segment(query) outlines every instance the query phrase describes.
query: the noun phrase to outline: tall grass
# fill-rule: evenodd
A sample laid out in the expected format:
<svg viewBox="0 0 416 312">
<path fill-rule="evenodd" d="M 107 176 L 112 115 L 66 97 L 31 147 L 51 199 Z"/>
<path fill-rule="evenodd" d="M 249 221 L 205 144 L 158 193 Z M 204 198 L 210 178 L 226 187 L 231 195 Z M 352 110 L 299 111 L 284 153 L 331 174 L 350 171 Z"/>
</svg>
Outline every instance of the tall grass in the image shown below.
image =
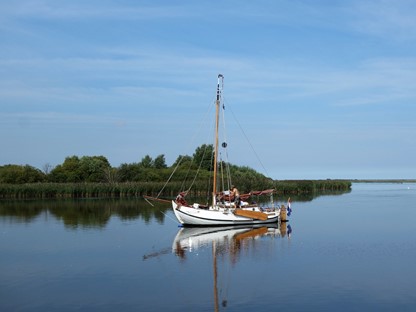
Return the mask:
<svg viewBox="0 0 416 312">
<path fill-rule="evenodd" d="M 143 195 L 154 196 L 159 195 L 160 190 L 164 189 L 160 196 L 167 197 L 172 197 L 176 196 L 178 192 L 187 189 L 180 182 L 172 182 L 165 186 L 165 182 L 127 182 L 125 183 L 37 183 L 15 184 L 0 184 L 0 199 L 36 199 L 59 198 L 125 198 L 142 197 Z M 290 180 L 288 181 L 275 181 L 268 185 L 263 185 L 258 188 L 254 188 L 253 185 L 239 185 L 240 192 L 246 192 L 255 189 L 275 188 L 278 194 L 310 194 L 321 191 L 348 191 L 351 187 L 351 182 L 343 180 L 302 180 L 296 181 Z M 192 196 L 205 196 L 209 195 L 209 185 L 204 182 L 197 182 L 189 195 Z"/>
<path fill-rule="evenodd" d="M 331 191 L 347 191 L 351 189 L 351 182 L 346 180 L 284 180 L 282 181 L 275 181 L 275 187 L 278 194 L 312 194 L 316 192 Z"/>
</svg>

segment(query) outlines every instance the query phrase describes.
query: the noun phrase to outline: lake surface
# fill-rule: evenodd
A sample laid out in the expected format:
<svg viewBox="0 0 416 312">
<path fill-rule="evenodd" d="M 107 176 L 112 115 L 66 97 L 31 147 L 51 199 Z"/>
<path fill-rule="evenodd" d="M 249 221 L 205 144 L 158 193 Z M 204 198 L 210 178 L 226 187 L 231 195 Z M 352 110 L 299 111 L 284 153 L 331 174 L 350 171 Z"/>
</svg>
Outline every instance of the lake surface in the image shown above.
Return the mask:
<svg viewBox="0 0 416 312">
<path fill-rule="evenodd" d="M 105 200 L 25 202 L 0 202 L 0 311 L 264 311 L 416 311 L 416 184 L 355 183 L 350 193 L 320 196 L 310 201 L 293 201 L 290 222 L 275 228 L 192 229 L 179 227 L 171 211 L 162 206 L 153 207 L 140 200 L 123 201 Z"/>
</svg>

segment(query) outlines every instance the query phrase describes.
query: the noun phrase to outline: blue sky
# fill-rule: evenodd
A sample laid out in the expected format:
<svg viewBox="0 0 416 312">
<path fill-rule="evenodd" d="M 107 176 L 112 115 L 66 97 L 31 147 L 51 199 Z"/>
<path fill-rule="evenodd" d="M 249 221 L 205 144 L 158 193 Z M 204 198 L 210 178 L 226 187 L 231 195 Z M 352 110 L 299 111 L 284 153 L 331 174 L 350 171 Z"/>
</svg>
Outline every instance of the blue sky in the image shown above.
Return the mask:
<svg viewBox="0 0 416 312">
<path fill-rule="evenodd" d="M 147 154 L 154 157 L 164 153 L 168 166 L 181 154 L 191 155 L 202 142 L 190 139 L 214 98 L 217 73 L 225 75 L 224 101 L 236 117 L 250 143 L 237 136 L 236 126 L 227 133 L 230 161 L 235 164 L 249 166 L 276 179 L 363 178 L 416 178 L 416 48 L 416 2 L 411 0 L 377 1 L 362 0 L 340 1 L 264 1 L 112 1 L 0 0 L 0 139 L 1 143 L 0 164 L 29 164 L 41 169 L 47 163 L 54 166 L 62 163 L 67 156 L 105 155 L 113 166 L 140 161 Z M 258 157 L 254 157 L 249 146 L 253 147 Z"/>
</svg>

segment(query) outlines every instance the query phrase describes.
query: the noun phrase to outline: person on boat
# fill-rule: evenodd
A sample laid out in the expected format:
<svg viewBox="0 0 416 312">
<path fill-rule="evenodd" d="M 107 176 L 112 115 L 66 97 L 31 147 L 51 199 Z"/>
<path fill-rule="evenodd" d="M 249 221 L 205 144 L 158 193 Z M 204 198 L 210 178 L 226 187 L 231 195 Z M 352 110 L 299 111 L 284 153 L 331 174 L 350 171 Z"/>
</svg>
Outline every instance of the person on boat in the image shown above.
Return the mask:
<svg viewBox="0 0 416 312">
<path fill-rule="evenodd" d="M 188 192 L 180 192 L 177 196 L 175 200 L 178 205 L 179 203 L 179 206 L 184 206 L 188 205 L 185 199 L 185 197 L 187 193 Z"/>
<path fill-rule="evenodd" d="M 241 201 L 240 200 L 240 194 L 237 188 L 233 185 L 232 184 L 231 189 L 230 195 L 234 198 L 234 203 L 236 208 L 240 208 Z"/>
</svg>

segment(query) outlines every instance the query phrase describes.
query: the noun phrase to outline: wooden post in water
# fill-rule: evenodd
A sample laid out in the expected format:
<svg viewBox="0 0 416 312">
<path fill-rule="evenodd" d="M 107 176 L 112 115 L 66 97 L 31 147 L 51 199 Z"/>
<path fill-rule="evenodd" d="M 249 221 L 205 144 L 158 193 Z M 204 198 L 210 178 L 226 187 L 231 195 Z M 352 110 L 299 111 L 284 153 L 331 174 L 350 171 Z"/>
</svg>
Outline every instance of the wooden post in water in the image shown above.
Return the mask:
<svg viewBox="0 0 416 312">
<path fill-rule="evenodd" d="M 283 205 L 281 205 L 280 214 L 280 221 L 283 222 L 287 222 L 287 210 L 285 206 Z"/>
<path fill-rule="evenodd" d="M 287 222 L 281 222 L 279 228 L 280 226 L 280 233 L 282 237 L 285 237 L 287 233 Z"/>
</svg>

